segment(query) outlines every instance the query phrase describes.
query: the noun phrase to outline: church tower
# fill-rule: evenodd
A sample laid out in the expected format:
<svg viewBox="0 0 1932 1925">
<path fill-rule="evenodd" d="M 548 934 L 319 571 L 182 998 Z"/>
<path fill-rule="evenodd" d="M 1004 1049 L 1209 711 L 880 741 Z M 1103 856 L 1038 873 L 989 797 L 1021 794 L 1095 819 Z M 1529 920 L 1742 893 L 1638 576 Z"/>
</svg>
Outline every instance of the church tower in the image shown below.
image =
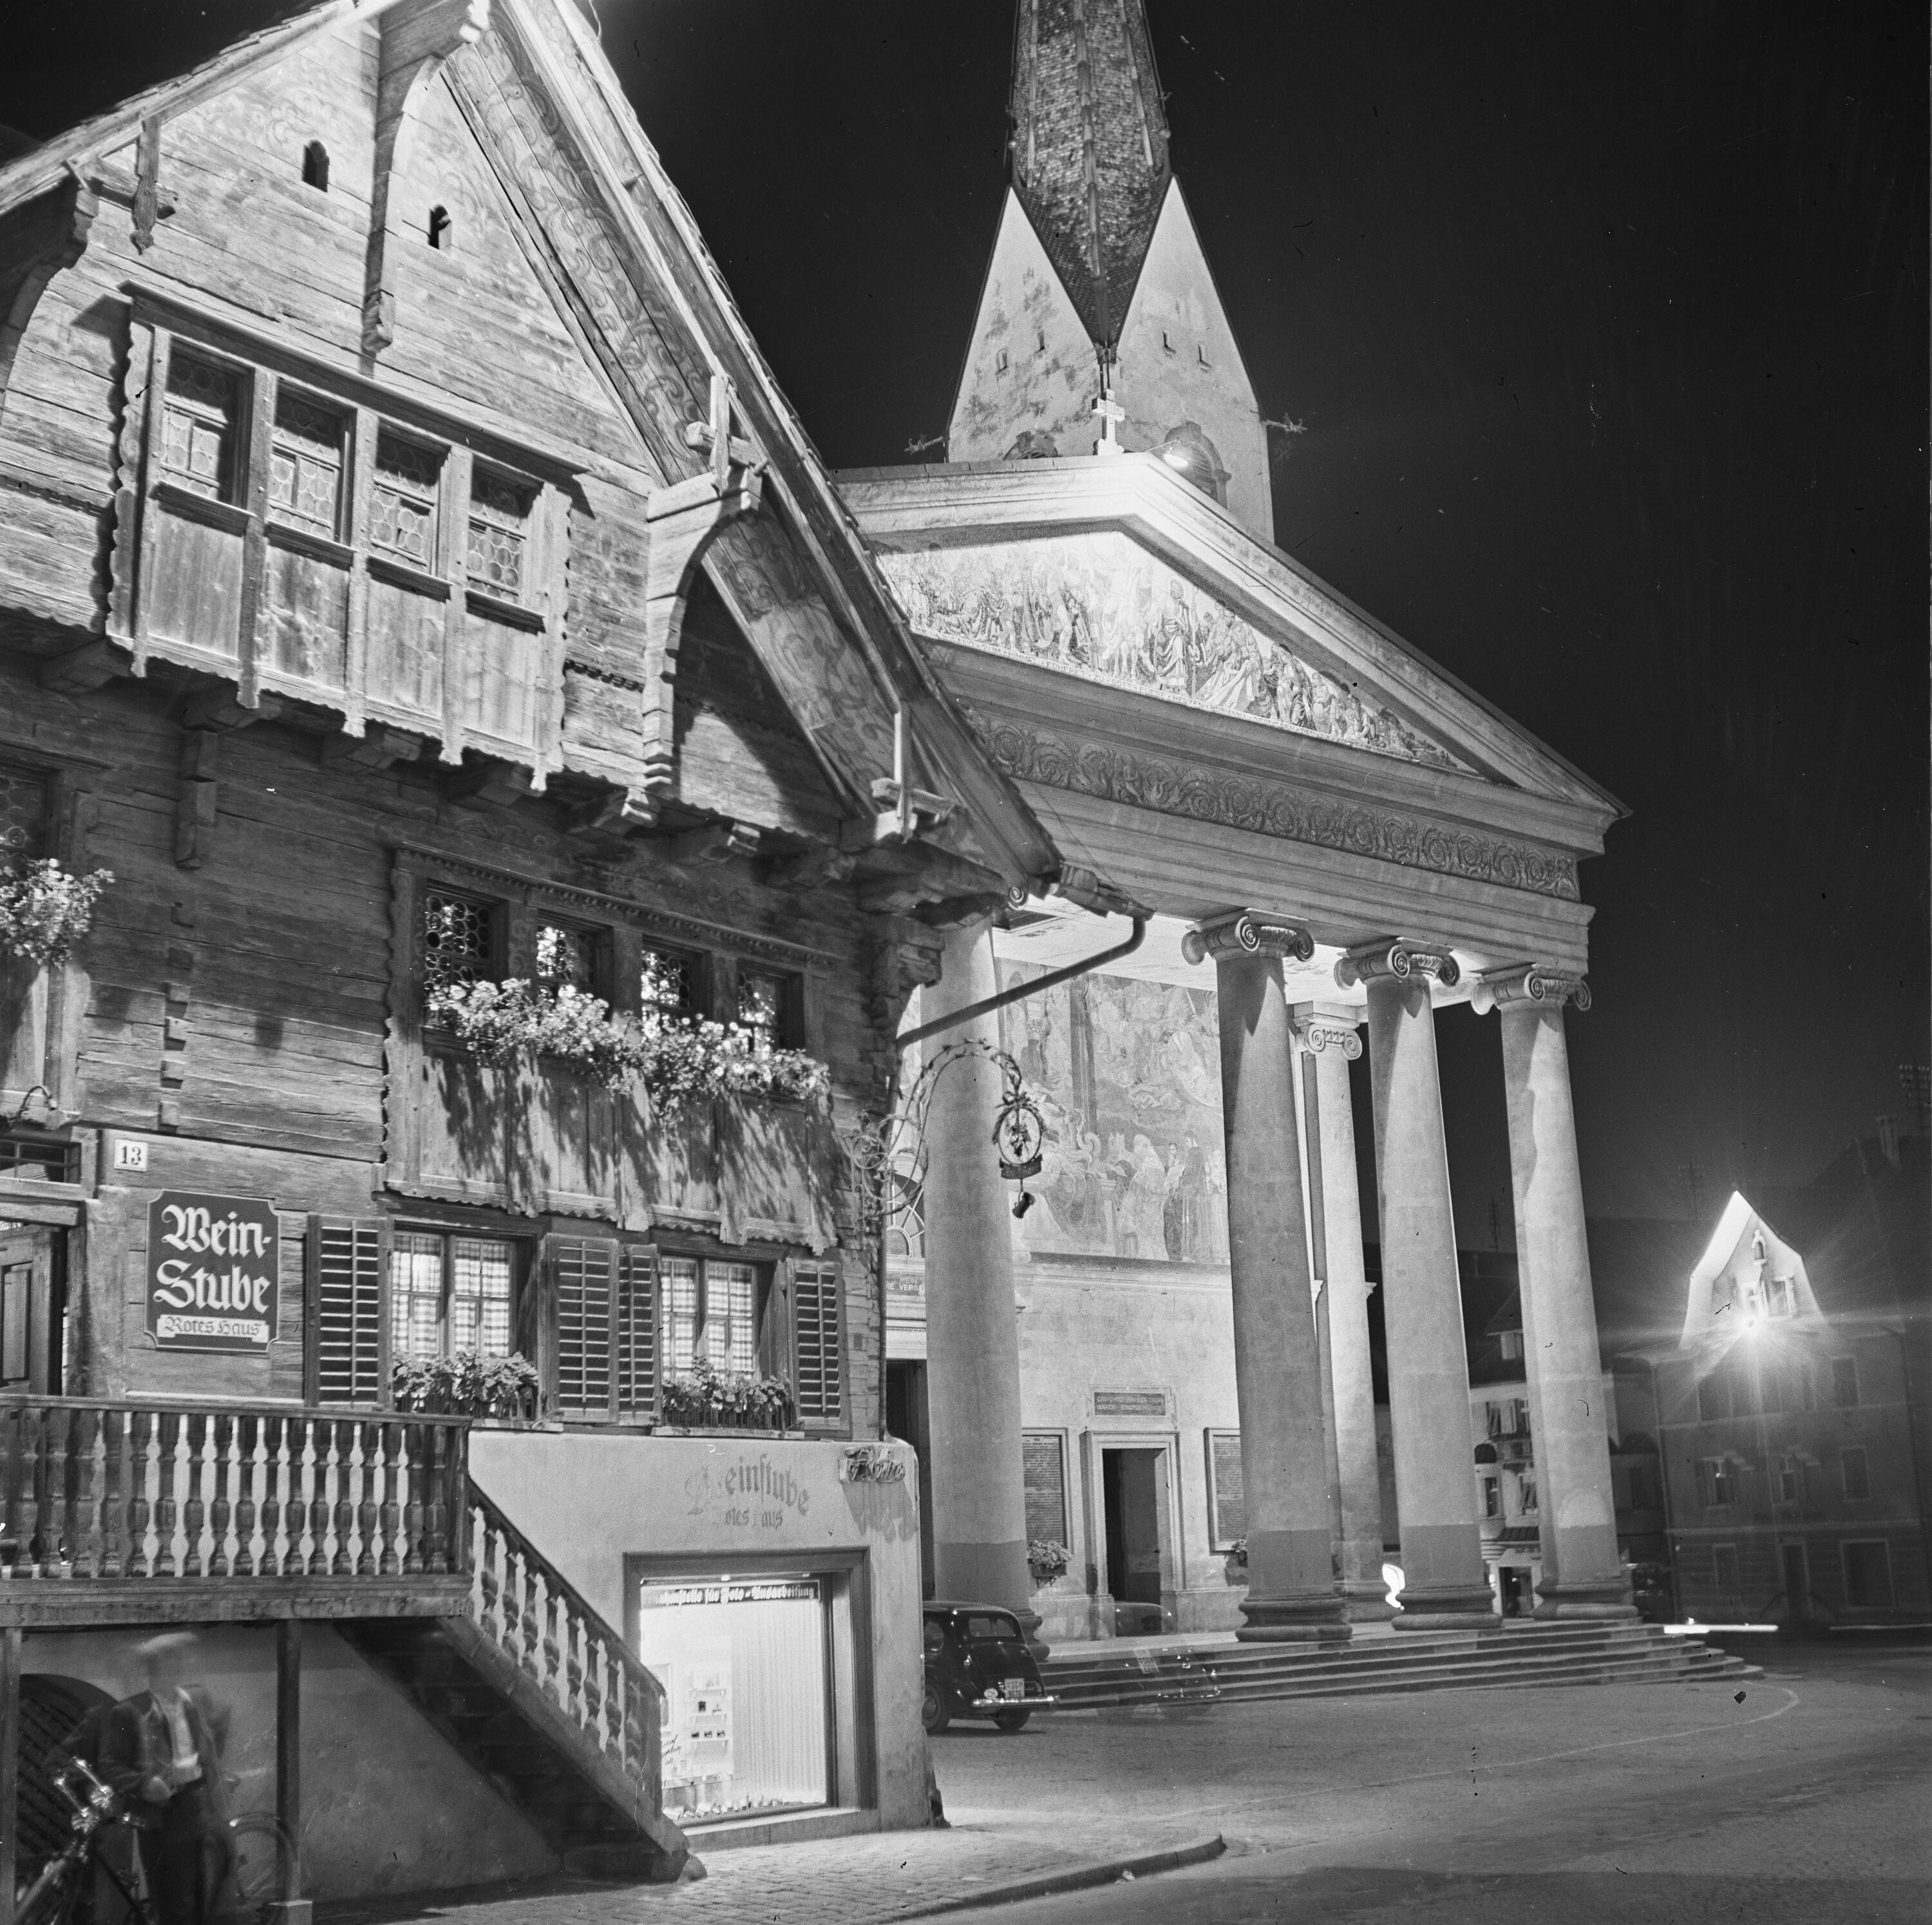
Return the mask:
<svg viewBox="0 0 1932 1925">
<path fill-rule="evenodd" d="M 1010 184 L 949 428 L 948 459 L 957 462 L 1153 451 L 1226 505 L 1256 536 L 1274 540 L 1267 438 L 1253 392 L 1168 155 L 1168 136 L 1142 0 L 1019 0 L 1012 67 Z"/>
</svg>

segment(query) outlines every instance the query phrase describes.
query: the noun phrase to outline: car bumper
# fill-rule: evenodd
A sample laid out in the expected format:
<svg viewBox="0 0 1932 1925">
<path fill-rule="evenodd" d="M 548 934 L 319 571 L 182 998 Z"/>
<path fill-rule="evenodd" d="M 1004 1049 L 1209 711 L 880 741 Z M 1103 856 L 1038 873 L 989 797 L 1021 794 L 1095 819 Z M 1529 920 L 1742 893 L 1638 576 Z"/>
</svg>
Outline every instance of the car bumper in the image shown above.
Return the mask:
<svg viewBox="0 0 1932 1925">
<path fill-rule="evenodd" d="M 964 1708 L 974 1713 L 988 1713 L 1006 1710 L 1034 1710 L 1056 1705 L 1058 1699 L 1047 1696 L 1029 1696 L 1018 1699 L 988 1695 L 967 1702 Z"/>
</svg>

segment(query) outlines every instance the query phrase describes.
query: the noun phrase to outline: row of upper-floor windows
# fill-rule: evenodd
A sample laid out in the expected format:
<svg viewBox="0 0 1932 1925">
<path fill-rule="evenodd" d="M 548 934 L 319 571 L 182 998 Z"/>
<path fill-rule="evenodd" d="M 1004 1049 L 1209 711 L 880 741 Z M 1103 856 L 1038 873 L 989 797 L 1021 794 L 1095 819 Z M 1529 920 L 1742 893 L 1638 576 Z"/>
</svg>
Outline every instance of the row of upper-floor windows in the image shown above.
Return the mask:
<svg viewBox="0 0 1932 1925">
<path fill-rule="evenodd" d="M 1697 1387 L 1698 1417 L 1703 1422 L 1733 1417 L 1808 1411 L 1816 1408 L 1819 1387 L 1813 1367 L 1804 1362 L 1757 1364 L 1733 1355 L 1720 1367 L 1700 1381 Z M 1828 1395 L 1832 1406 L 1840 1408 L 1857 1408 L 1860 1400 L 1857 1359 L 1842 1356 L 1830 1360 Z"/>
<path fill-rule="evenodd" d="M 458 520 L 468 586 L 520 605 L 535 586 L 530 563 L 536 482 L 479 460 L 472 463 L 467 502 L 449 499 L 448 444 L 382 421 L 370 447 L 358 448 L 356 411 L 337 400 L 278 379 L 268 409 L 266 385 L 249 369 L 177 346 L 170 358 L 158 446 L 153 451 L 163 478 L 202 498 L 247 506 L 259 483 L 262 511 L 270 522 L 340 544 L 351 538 L 351 504 L 358 481 L 369 490 L 365 541 L 369 550 L 429 574 L 448 573 L 444 523 Z M 267 412 L 266 474 L 251 473 L 249 459 L 257 410 Z"/>
<path fill-rule="evenodd" d="M 728 970 L 716 953 L 646 943 L 640 947 L 634 983 L 622 985 L 614 979 L 618 947 L 610 927 L 546 918 L 538 922 L 534 940 L 534 976 L 539 986 L 554 991 L 566 988 L 628 1008 L 632 1001 L 645 1027 L 696 1018 L 738 1024 L 764 1046 L 796 1048 L 802 1041 L 802 979 L 799 974 L 735 961 Z M 426 998 L 441 988 L 496 979 L 503 974 L 509 914 L 507 903 L 434 885 L 424 892 L 418 982 Z"/>
<path fill-rule="evenodd" d="M 1825 1468 L 1821 1461 L 1800 1453 L 1775 1453 L 1772 1460 L 1772 1483 L 1777 1501 L 1798 1504 L 1827 1495 L 1818 1483 Z M 1744 1501 L 1744 1475 L 1749 1467 L 1736 1457 L 1714 1456 L 1699 1460 L 1696 1468 L 1699 1500 L 1706 1508 L 1722 1508 Z M 1868 1451 L 1861 1446 L 1848 1447 L 1837 1453 L 1839 1492 L 1849 1501 L 1868 1501 L 1872 1495 Z"/>
</svg>

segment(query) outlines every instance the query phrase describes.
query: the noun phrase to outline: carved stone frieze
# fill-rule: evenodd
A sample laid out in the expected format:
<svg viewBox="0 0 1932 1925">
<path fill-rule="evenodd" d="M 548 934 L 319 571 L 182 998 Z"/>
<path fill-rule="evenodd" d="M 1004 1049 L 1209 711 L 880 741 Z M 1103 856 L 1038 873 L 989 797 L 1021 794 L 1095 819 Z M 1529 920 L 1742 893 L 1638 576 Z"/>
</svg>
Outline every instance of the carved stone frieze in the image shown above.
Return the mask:
<svg viewBox="0 0 1932 1925">
<path fill-rule="evenodd" d="M 1030 661 L 1089 679 L 1429 766 L 1456 769 L 1467 766 L 1386 708 L 1364 697 L 1338 676 L 1314 667 L 1120 532 L 1100 532 L 987 545 L 883 553 L 880 562 L 916 629 L 950 640 Z"/>
<path fill-rule="evenodd" d="M 1305 961 L 1312 958 L 1315 946 L 1312 934 L 1305 926 L 1263 912 L 1243 910 L 1204 922 L 1186 932 L 1182 940 L 1183 953 L 1190 963 L 1249 955 Z"/>
<path fill-rule="evenodd" d="M 1426 946 L 1412 940 L 1384 939 L 1352 949 L 1336 962 L 1334 975 L 1339 986 L 1346 988 L 1388 978 L 1405 981 L 1419 977 L 1440 983 L 1444 988 L 1455 987 L 1461 979 L 1460 967 L 1445 948 Z"/>
<path fill-rule="evenodd" d="M 1472 987 L 1471 1005 L 1478 1013 L 1529 1006 L 1562 1009 L 1567 1002 L 1582 1012 L 1592 1007 L 1592 997 L 1587 980 L 1580 976 L 1533 964 L 1486 973 Z"/>
<path fill-rule="evenodd" d="M 1018 778 L 1108 799 L 1397 863 L 1406 866 L 1574 901 L 1580 893 L 1574 859 L 1545 847 L 1486 835 L 1357 801 L 1303 790 L 1282 783 L 1190 766 L 1168 757 L 1062 737 L 1043 730 L 975 716 L 975 723 L 998 766 Z"/>
<path fill-rule="evenodd" d="M 1290 1027 L 1298 1044 L 1310 1055 L 1319 1055 L 1333 1049 L 1350 1062 L 1358 1059 L 1363 1052 L 1358 1020 L 1317 1011 L 1291 1016 Z"/>
</svg>

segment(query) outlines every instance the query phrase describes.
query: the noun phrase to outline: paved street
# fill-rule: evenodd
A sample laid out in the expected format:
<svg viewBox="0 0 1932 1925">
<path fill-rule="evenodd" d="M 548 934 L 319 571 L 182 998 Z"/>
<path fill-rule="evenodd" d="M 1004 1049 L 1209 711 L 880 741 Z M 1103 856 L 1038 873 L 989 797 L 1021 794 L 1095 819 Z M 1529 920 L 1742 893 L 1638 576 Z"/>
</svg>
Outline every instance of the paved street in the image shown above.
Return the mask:
<svg viewBox="0 0 1932 1925">
<path fill-rule="evenodd" d="M 1417 1925 L 1612 1920 L 1681 1925 L 1930 1919 L 1925 1786 L 1932 1749 L 1932 1652 L 1895 1649 L 1807 1654 L 1744 1684 L 1440 1693 L 1077 1717 L 1010 1738 L 956 1726 L 934 1748 L 953 1830 L 711 1854 L 707 1879 L 663 1890 L 571 1889 L 413 1912 L 474 1925 L 624 1925 L 625 1921 L 854 1925 L 908 1915 L 1035 1873 L 1146 1852 L 1221 1832 L 1230 1849 L 1212 1864 L 1004 1907 L 1005 1925 L 1053 1921 L 1226 1925 L 1378 1918 L 1396 1913 Z M 380 1915 L 344 1907 L 333 1919 Z"/>
</svg>

